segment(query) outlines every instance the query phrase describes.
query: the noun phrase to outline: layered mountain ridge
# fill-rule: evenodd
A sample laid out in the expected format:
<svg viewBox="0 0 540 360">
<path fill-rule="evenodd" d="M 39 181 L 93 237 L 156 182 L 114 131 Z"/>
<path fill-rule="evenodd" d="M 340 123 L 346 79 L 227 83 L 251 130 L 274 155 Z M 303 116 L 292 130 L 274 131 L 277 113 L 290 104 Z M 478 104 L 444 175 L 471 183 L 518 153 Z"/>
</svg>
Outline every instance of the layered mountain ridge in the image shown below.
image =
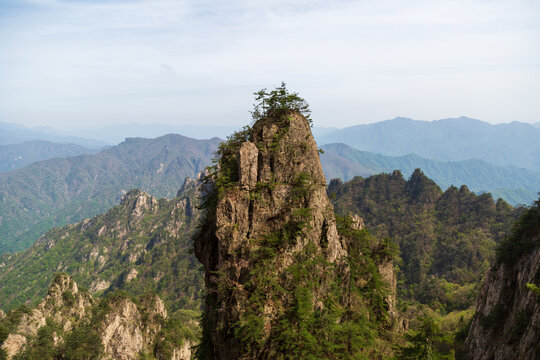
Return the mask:
<svg viewBox="0 0 540 360">
<path fill-rule="evenodd" d="M 343 143 L 359 150 L 394 156 L 401 156 L 414 153 L 425 158 L 447 161 L 456 161 L 474 159 L 481 159 L 492 164 L 504 166 L 508 165 L 521 167 L 540 172 L 540 129 L 531 124 L 515 122 L 510 123 L 493 125 L 489 123 L 465 117 L 438 120 L 434 121 L 421 121 L 398 117 L 394 119 L 370 124 L 353 126 L 337 130 L 321 136 L 317 139 L 320 144 Z"/>
<path fill-rule="evenodd" d="M 173 198 L 186 176 L 194 177 L 208 165 L 220 140 L 196 140 L 176 135 L 168 135 L 157 139 L 132 138 L 117 146 L 94 155 L 86 155 L 40 162 L 0 175 L 0 253 L 24 249 L 34 242 L 41 234 L 52 227 L 76 222 L 102 212 L 119 203 L 122 195 L 132 188 L 139 188 L 156 196 Z"/>
<path fill-rule="evenodd" d="M 0 312 L 0 343 L 9 357 L 31 358 L 42 355 L 45 347 L 53 354 L 76 358 L 83 350 L 97 358 L 183 359 L 191 356 L 185 343 L 198 344 L 197 355 L 200 359 L 319 358 L 343 357 L 392 358 L 397 345 L 403 345 L 401 318 L 413 319 L 419 304 L 442 314 L 461 316 L 461 323 L 467 322 L 480 279 L 495 257 L 495 248 L 499 245 L 499 254 L 480 295 L 467 346 L 475 358 L 507 359 L 516 353 L 525 358 L 535 356 L 534 344 L 538 337 L 536 293 L 539 293 L 537 244 L 538 236 L 537 206 L 526 211 L 521 230 L 507 237 L 511 222 L 523 211 L 487 194 L 477 196 L 464 186 L 443 191 L 417 168 L 406 181 L 399 171 L 343 182 L 334 179 L 326 190 L 326 182 L 308 120 L 296 111 L 268 114 L 218 147 L 217 165 L 200 181 L 188 179 L 173 200 L 159 199 L 138 189 L 127 191 L 118 205 L 102 215 L 49 231 L 25 252 L 0 257 L 0 307 L 11 311 L 6 315 Z M 201 339 L 196 319 L 202 304 L 203 282 L 206 286 Z M 190 251 L 198 220 L 203 220 L 195 237 L 194 254 Z M 47 284 L 52 280 L 49 295 L 45 296 Z M 195 256 L 204 264 L 204 276 Z M 129 139 L 127 146 L 144 140 Z M 70 276 L 88 290 L 78 288 Z M 16 306 L 25 302 L 35 309 Z M 433 349 L 448 352 L 448 346 Z M 155 172 L 168 171 L 159 165 Z M 203 195 L 202 213 L 198 199 Z M 394 271 L 395 261 L 399 266 L 399 274 Z M 400 250 L 397 258 L 394 242 Z M 492 323 L 504 318 L 504 324 Z M 176 190 L 168 190 L 171 198 Z M 190 161 L 196 163 L 197 153 Z"/>
<path fill-rule="evenodd" d="M 73 144 L 61 144 L 40 140 L 34 140 L 16 144 L 4 145 L 0 145 L 0 172 L 6 172 L 28 165 L 37 161 L 41 161 L 56 158 L 62 158 L 70 156 L 74 156 L 97 153 L 100 150 L 87 148 Z"/>
<path fill-rule="evenodd" d="M 388 156 L 357 150 L 344 144 L 329 144 L 321 146 L 325 153 L 321 156 L 324 172 L 328 179 L 340 178 L 344 181 L 351 180 L 355 175 L 364 177 L 381 173 L 391 173 L 395 170 L 399 170 L 408 178 L 416 168 L 421 168 L 424 173 L 438 184 L 441 188 L 445 189 L 453 185 L 458 186 L 465 184 L 473 191 L 477 193 L 490 192 L 495 199 L 501 197 L 513 205 L 522 204 L 532 204 L 540 190 L 540 173 L 525 169 L 512 166 L 496 166 L 479 159 L 456 161 L 443 161 L 426 159 L 414 154 L 399 156 Z"/>
</svg>

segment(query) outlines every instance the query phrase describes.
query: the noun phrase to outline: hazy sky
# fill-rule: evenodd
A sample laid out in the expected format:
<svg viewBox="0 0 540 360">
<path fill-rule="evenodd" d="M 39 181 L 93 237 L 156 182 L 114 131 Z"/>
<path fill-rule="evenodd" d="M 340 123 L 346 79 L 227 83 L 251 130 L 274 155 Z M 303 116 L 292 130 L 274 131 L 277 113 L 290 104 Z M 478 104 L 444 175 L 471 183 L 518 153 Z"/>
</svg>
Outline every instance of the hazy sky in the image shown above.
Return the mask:
<svg viewBox="0 0 540 360">
<path fill-rule="evenodd" d="M 235 0 L 138 0 L 99 1 L 93 0 L 0 0 L 0 121 L 73 128 L 103 126 L 115 123 L 190 123 L 240 126 L 249 121 L 254 92 L 264 87 L 272 88 L 284 80 L 311 104 L 315 126 L 343 126 L 378 121 L 400 116 L 428 120 L 465 115 L 494 123 L 514 121 L 540 122 L 540 0 L 458 0 L 451 1 L 381 0 L 344 1 L 292 0 L 285 1 Z"/>
</svg>

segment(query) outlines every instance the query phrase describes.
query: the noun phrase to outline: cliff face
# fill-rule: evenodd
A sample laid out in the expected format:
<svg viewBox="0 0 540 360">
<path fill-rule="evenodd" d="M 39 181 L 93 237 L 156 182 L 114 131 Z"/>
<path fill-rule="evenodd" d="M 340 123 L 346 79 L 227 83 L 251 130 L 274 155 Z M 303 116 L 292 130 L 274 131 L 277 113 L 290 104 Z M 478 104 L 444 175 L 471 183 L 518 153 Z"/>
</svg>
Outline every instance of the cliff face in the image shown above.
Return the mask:
<svg viewBox="0 0 540 360">
<path fill-rule="evenodd" d="M 473 360 L 492 359 L 496 360 L 515 359 L 540 359 L 540 289 L 540 226 L 540 202 L 536 206 L 528 210 L 516 224 L 513 230 L 513 234 L 500 245 L 497 262 L 490 270 L 487 275 L 477 300 L 476 311 L 466 342 Z"/>
<path fill-rule="evenodd" d="M 71 331 L 74 325 L 86 316 L 88 316 L 89 309 L 93 303 L 93 299 L 87 293 L 79 292 L 77 284 L 70 279 L 67 275 L 60 275 L 55 277 L 49 288 L 46 298 L 34 309 L 22 314 L 14 331 L 7 336 L 2 346 L 9 360 L 16 354 L 20 352 L 32 338 L 36 336 L 40 328 L 46 325 L 48 319 L 57 323 L 62 331 Z M 55 338 L 59 338 L 57 334 Z"/>
<path fill-rule="evenodd" d="M 49 359 L 58 358 L 84 358 L 128 360 L 136 359 L 146 353 L 155 353 L 158 360 L 189 360 L 191 355 L 190 347 L 191 339 L 176 338 L 171 342 L 168 338 L 166 329 L 168 316 L 163 303 L 160 298 L 154 295 L 144 295 L 135 302 L 124 295 L 117 294 L 104 298 L 98 303 L 87 293 L 79 290 L 77 285 L 68 275 L 60 274 L 55 276 L 45 299 L 35 308 L 19 314 L 15 310 L 2 320 L 13 324 L 1 347 L 8 360 L 16 357 L 34 359 L 38 358 Z M 168 349 L 168 351 L 153 351 L 156 349 Z"/>
<path fill-rule="evenodd" d="M 338 288 L 352 282 L 348 263 L 347 240 L 339 235 L 333 208 L 326 194 L 325 180 L 319 160 L 318 151 L 307 120 L 299 113 L 290 112 L 277 118 L 268 117 L 256 122 L 252 128 L 236 134 L 221 149 L 218 167 L 210 182 L 215 188 L 206 198 L 207 214 L 200 232 L 194 243 L 195 253 L 204 266 L 207 291 L 203 336 L 199 356 L 209 359 L 244 359 L 281 358 L 285 352 L 294 353 L 300 358 L 311 355 L 325 356 L 325 339 L 332 344 L 331 336 L 338 336 L 339 331 L 327 330 L 320 321 L 335 323 L 346 310 L 346 306 L 336 309 L 348 296 Z"/>
</svg>

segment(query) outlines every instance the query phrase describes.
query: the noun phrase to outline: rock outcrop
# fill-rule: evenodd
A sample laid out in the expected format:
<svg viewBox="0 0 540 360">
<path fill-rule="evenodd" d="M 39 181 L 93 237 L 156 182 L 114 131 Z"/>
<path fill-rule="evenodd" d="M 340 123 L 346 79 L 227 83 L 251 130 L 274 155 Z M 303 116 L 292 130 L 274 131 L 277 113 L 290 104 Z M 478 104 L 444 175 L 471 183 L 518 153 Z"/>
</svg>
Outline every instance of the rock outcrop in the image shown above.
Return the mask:
<svg viewBox="0 0 540 360">
<path fill-rule="evenodd" d="M 9 360 L 22 350 L 29 340 L 36 336 L 40 328 L 46 325 L 48 319 L 53 321 L 61 327 L 63 331 L 70 332 L 73 328 L 73 326 L 86 316 L 88 316 L 89 310 L 93 304 L 93 300 L 90 295 L 84 292 L 80 292 L 77 285 L 68 275 L 62 274 L 57 274 L 51 283 L 46 298 L 34 309 L 27 313 L 23 313 L 14 331 L 7 336 L 2 346 L 6 353 Z"/>
<path fill-rule="evenodd" d="M 308 121 L 298 112 L 289 112 L 277 117 L 270 116 L 257 121 L 251 129 L 236 134 L 220 149 L 218 166 L 210 182 L 215 188 L 206 198 L 206 218 L 194 243 L 195 253 L 204 266 L 207 291 L 203 337 L 203 341 L 199 349 L 201 359 L 258 359 L 281 358 L 288 346 L 296 347 L 301 358 L 303 336 L 310 338 L 316 329 L 300 330 L 301 325 L 294 318 L 298 316 L 318 317 L 333 316 L 331 301 L 342 301 L 345 294 L 338 294 L 334 299 L 336 282 L 349 281 L 347 242 L 338 232 L 333 208 L 326 194 L 326 181 L 321 167 L 317 146 L 313 138 Z M 300 306 L 305 306 L 307 314 L 300 315 Z"/>
<path fill-rule="evenodd" d="M 88 356 L 94 359 L 102 360 L 106 359 L 125 360 L 139 359 L 143 354 L 154 353 L 155 346 L 168 351 L 158 353 L 157 360 L 188 360 L 191 356 L 191 339 L 176 338 L 171 340 L 169 335 L 163 331 L 168 316 L 163 301 L 155 295 L 143 295 L 136 303 L 123 294 L 114 294 L 97 302 L 86 292 L 79 290 L 77 284 L 66 274 L 57 274 L 51 284 L 45 300 L 34 309 L 20 315 L 15 328 L 7 336 L 2 345 L 2 349 L 9 360 L 17 356 L 35 358 L 42 351 L 47 351 L 50 356 L 60 356 L 69 358 L 69 352 L 84 346 Z M 74 331 L 78 331 L 77 336 L 70 336 Z M 41 330 L 45 329 L 50 330 L 40 334 Z"/>
<path fill-rule="evenodd" d="M 103 316 L 103 318 L 97 326 L 99 331 L 103 348 L 103 354 L 102 358 L 106 359 L 129 360 L 138 358 L 139 354 L 152 352 L 152 347 L 156 337 L 161 329 L 162 324 L 162 320 L 167 318 L 167 314 L 163 302 L 156 296 L 148 296 L 143 298 L 142 303 L 138 306 L 128 298 L 120 297 L 111 301 L 108 310 Z"/>
<path fill-rule="evenodd" d="M 196 258 L 189 250 L 192 246 L 191 238 L 198 221 L 199 212 L 197 208 L 200 182 L 196 179 L 187 179 L 175 199 L 158 199 L 138 189 L 129 190 L 123 197 L 121 204 L 98 216 L 78 223 L 54 229 L 41 236 L 32 247 L 23 252 L 11 255 L 0 272 L 0 308 L 7 309 L 16 307 L 23 303 L 33 305 L 41 301 L 55 272 L 68 272 L 77 279 L 80 286 L 87 288 L 93 296 L 121 289 L 125 290 L 134 295 L 140 295 L 150 287 L 164 289 L 159 294 L 172 312 L 181 309 L 199 309 L 201 301 L 199 291 L 203 286 L 203 281 Z M 161 286 L 164 282 L 171 286 Z"/>
<path fill-rule="evenodd" d="M 528 210 L 516 224 L 514 228 L 514 234 L 505 240 L 500 246 L 497 262 L 488 272 L 477 300 L 476 310 L 466 342 L 472 360 L 540 359 L 540 291 L 538 287 L 540 283 L 540 201 L 536 206 Z"/>
</svg>

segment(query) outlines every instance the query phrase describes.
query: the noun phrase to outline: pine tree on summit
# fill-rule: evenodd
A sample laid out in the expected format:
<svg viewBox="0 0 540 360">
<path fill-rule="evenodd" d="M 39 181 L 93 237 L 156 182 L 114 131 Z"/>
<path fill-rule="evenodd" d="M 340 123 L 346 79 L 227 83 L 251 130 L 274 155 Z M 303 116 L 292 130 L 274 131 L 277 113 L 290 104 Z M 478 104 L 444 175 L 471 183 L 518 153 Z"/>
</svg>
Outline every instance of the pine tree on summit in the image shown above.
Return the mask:
<svg viewBox="0 0 540 360">
<path fill-rule="evenodd" d="M 293 92 L 291 93 L 287 90 L 285 82 L 282 82 L 280 86 L 268 92 L 266 88 L 254 93 L 256 102 L 254 105 L 254 109 L 251 113 L 254 121 L 255 122 L 269 116 L 278 118 L 287 112 L 298 112 L 304 116 L 312 127 L 312 121 L 310 118 L 311 111 L 306 100 L 300 97 L 298 93 Z"/>
</svg>

